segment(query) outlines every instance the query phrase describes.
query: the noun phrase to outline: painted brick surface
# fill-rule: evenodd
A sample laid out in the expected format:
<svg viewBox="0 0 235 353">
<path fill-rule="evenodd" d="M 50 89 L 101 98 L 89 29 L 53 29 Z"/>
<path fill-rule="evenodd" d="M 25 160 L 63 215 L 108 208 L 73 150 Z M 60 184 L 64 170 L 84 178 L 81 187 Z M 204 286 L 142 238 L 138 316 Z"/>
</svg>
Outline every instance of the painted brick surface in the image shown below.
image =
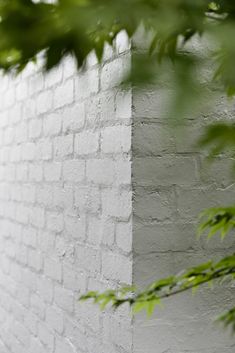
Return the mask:
<svg viewBox="0 0 235 353">
<path fill-rule="evenodd" d="M 208 257 L 219 258 L 235 245 L 231 237 L 225 243 L 200 241 L 195 240 L 196 216 L 202 209 L 211 205 L 234 202 L 234 186 L 227 168 L 227 161 L 218 159 L 211 169 L 205 168 L 202 162 L 204 156 L 192 147 L 192 139 L 198 136 L 204 123 L 202 118 L 192 119 L 189 127 L 179 136 L 164 122 L 166 91 L 150 88 L 143 91 L 121 90 L 119 85 L 130 64 L 130 48 L 124 33 L 119 33 L 115 52 L 107 45 L 102 65 L 99 67 L 93 54 L 88 57 L 86 70 L 78 73 L 72 58 L 68 58 L 56 69 L 45 76 L 30 65 L 17 79 L 6 76 L 1 78 L 0 93 L 0 353 L 222 353 L 233 353 L 232 341 L 223 332 L 211 326 L 211 319 L 225 306 L 229 307 L 234 289 L 222 287 L 217 294 L 205 288 L 198 296 L 183 295 L 168 301 L 164 310 L 159 309 L 154 317 L 147 321 L 144 315 L 137 315 L 133 321 L 128 308 L 124 307 L 116 312 L 108 310 L 102 313 L 94 304 L 77 302 L 79 295 L 89 290 L 101 290 L 135 282 L 140 287 L 161 276 L 166 276 L 203 261 Z M 207 120 L 225 113 L 230 120 L 232 111 L 222 97 L 214 112 Z"/>
<path fill-rule="evenodd" d="M 132 345 L 132 333 L 131 318 L 127 309 L 114 313 L 101 311 L 92 305 L 78 302 L 79 295 L 91 289 L 103 289 L 132 283 L 131 220 L 132 213 L 131 196 L 131 107 L 130 92 L 121 91 L 118 85 L 122 73 L 130 59 L 129 49 L 125 39 L 119 38 L 116 52 L 110 52 L 100 68 L 90 56 L 86 69 L 78 74 L 71 58 L 66 59 L 58 68 L 45 76 L 29 65 L 23 73 L 15 79 L 8 76 L 1 78 L 0 113 L 0 304 L 0 353 L 129 353 Z M 120 224 L 125 231 L 125 237 L 120 232 Z M 113 71 L 117 76 L 113 82 Z"/>
<path fill-rule="evenodd" d="M 164 118 L 164 92 L 150 86 L 147 91 L 133 91 L 133 118 L 132 159 L 133 191 L 134 195 L 133 204 L 133 244 L 132 249 L 134 253 L 133 274 L 133 282 L 141 287 L 156 279 L 178 273 L 185 268 L 193 266 L 209 259 L 218 259 L 231 252 L 235 249 L 234 237 L 229 237 L 223 242 L 216 238 L 207 244 L 205 238 L 197 242 L 196 237 L 197 215 L 204 209 L 211 206 L 234 203 L 235 190 L 229 170 L 229 160 L 219 160 L 210 167 L 205 163 L 203 154 L 195 148 L 195 143 L 204 123 L 203 115 L 193 119 L 178 131 L 168 126 Z M 133 352 L 137 353 L 187 353 L 232 353 L 234 349 L 233 342 L 230 335 L 222 330 L 220 326 L 212 323 L 213 319 L 226 308 L 230 307 L 235 289 L 224 286 L 212 291 L 205 287 L 192 297 L 191 293 L 183 294 L 165 301 L 164 309 L 158 308 L 152 319 L 146 320 L 145 314 L 140 314 L 135 317 L 133 332 Z M 232 114 L 232 106 L 224 103 L 221 98 L 219 108 Z M 215 113 L 211 111 L 206 120 L 212 120 Z"/>
</svg>

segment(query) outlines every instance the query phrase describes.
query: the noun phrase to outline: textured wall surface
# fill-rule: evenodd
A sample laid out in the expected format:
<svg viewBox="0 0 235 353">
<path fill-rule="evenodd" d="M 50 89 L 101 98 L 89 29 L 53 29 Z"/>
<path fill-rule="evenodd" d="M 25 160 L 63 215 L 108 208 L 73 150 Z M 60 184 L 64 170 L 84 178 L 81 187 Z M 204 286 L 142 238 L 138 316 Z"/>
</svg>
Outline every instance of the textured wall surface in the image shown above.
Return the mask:
<svg viewBox="0 0 235 353">
<path fill-rule="evenodd" d="M 95 306 L 78 302 L 78 295 L 88 290 L 115 287 L 120 283 L 130 284 L 132 280 L 131 237 L 131 168 L 130 159 L 131 137 L 131 94 L 120 90 L 118 86 L 122 73 L 129 65 L 130 60 L 125 39 L 120 34 L 116 54 L 107 49 L 102 67 L 98 67 L 94 58 L 90 56 L 86 71 L 78 74 L 72 60 L 65 60 L 60 67 L 46 76 L 29 67 L 17 78 L 3 77 L 0 82 L 0 273 L 0 353 L 121 353 L 130 352 L 132 343 L 131 320 L 128 310 L 124 308 L 117 313 L 102 312 Z"/>
<path fill-rule="evenodd" d="M 206 289 L 192 298 L 190 293 L 182 295 L 167 302 L 165 310 L 159 309 L 150 321 L 142 313 L 132 320 L 128 308 L 124 307 L 116 312 L 108 311 L 102 312 L 95 306 L 78 302 L 79 293 L 95 289 L 115 288 L 120 284 L 135 284 L 142 286 L 159 277 L 176 273 L 187 266 L 199 263 L 208 257 L 218 258 L 233 248 L 232 237 L 223 243 L 217 242 L 195 241 L 196 214 L 209 205 L 234 203 L 234 187 L 224 159 L 217 160 L 211 169 L 205 168 L 202 155 L 191 146 L 205 121 L 225 115 L 231 120 L 231 109 L 221 101 L 215 108 L 215 115 L 190 120 L 189 127 L 177 137 L 163 119 L 165 92 L 150 88 L 142 92 L 121 90 L 119 86 L 122 75 L 130 65 L 130 54 L 125 36 L 120 33 L 115 53 L 107 47 L 102 65 L 98 66 L 93 56 L 89 57 L 86 70 L 77 74 L 73 61 L 68 59 L 56 70 L 45 76 L 29 66 L 18 78 L 3 77 L 0 82 L 0 353 L 230 353 L 234 352 L 233 340 L 212 325 L 211 320 L 220 310 L 230 306 L 234 290 L 225 287 L 213 292 Z"/>
<path fill-rule="evenodd" d="M 133 251 L 134 255 L 133 274 L 134 282 L 139 286 L 143 286 L 158 278 L 178 273 L 182 270 L 210 259 L 218 259 L 227 254 L 231 254 L 235 248 L 234 235 L 223 242 L 215 238 L 208 243 L 205 238 L 198 242 L 196 238 L 197 215 L 205 208 L 218 205 L 229 205 L 234 203 L 235 190 L 231 170 L 231 163 L 223 157 L 217 160 L 210 167 L 205 162 L 205 156 L 194 147 L 203 125 L 214 119 L 226 118 L 230 120 L 233 115 L 233 105 L 229 106 L 225 99 L 219 99 L 214 111 L 207 115 L 200 114 L 191 119 L 185 127 L 177 129 L 168 126 L 164 117 L 167 107 L 164 102 L 167 92 L 150 87 L 147 91 L 133 92 L 133 162 L 132 166 L 134 199 L 133 204 Z M 185 293 L 167 300 L 164 304 L 164 309 L 158 308 L 154 316 L 149 320 L 142 314 L 135 316 L 133 344 L 135 353 L 234 353 L 234 338 L 213 323 L 213 319 L 224 310 L 231 307 L 234 299 L 234 288 L 228 288 L 224 285 L 212 291 L 206 287 L 192 297 L 191 293 Z"/>
</svg>

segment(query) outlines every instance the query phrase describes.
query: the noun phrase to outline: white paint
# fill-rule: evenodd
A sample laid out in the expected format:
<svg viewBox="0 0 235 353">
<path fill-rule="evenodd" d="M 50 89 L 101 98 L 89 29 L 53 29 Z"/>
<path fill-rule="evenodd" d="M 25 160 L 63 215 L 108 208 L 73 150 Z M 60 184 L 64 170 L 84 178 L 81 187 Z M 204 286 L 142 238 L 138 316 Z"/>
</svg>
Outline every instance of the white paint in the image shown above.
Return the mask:
<svg viewBox="0 0 235 353">
<path fill-rule="evenodd" d="M 189 294 L 168 300 L 165 310 L 159 309 L 150 321 L 141 314 L 132 321 L 128 307 L 123 307 L 115 313 L 109 310 L 103 312 L 89 303 L 78 303 L 78 296 L 88 290 L 102 290 L 132 283 L 142 286 L 159 277 L 169 275 L 211 257 L 220 257 L 235 245 L 231 238 L 222 244 L 218 242 L 209 244 L 195 241 L 195 224 L 198 211 L 216 203 L 233 203 L 234 189 L 231 180 L 221 167 L 225 161 L 217 161 L 212 173 L 202 167 L 202 155 L 191 148 L 187 134 L 197 136 L 199 121 L 192 121 L 188 131 L 179 141 L 161 116 L 161 100 L 166 94 L 157 90 L 123 91 L 118 86 L 130 62 L 129 44 L 124 32 L 117 37 L 116 52 L 108 47 L 102 65 L 98 66 L 93 54 L 88 57 L 86 70 L 77 74 L 71 57 L 45 77 L 30 65 L 15 79 L 6 76 L 1 79 L 0 112 L 0 339 L 0 352 L 5 353 L 185 353 L 233 353 L 232 343 L 222 331 L 213 328 L 210 322 L 218 311 L 231 303 L 231 290 L 223 288 L 216 292 L 205 290 L 193 298 Z"/>
<path fill-rule="evenodd" d="M 95 61 L 89 60 L 87 70 L 77 74 L 70 57 L 48 75 L 43 75 L 29 68 L 16 78 L 5 77 L 1 79 L 0 112 L 0 326 L 0 353 L 105 353 L 129 353 L 132 345 L 131 319 L 128 311 L 121 310 L 117 313 L 103 312 L 91 304 L 78 302 L 79 295 L 91 289 L 115 288 L 121 284 L 132 284 L 132 261 L 130 243 L 132 235 L 131 224 L 131 122 L 129 92 L 123 92 L 112 82 L 112 71 L 118 72 L 117 84 L 130 54 L 120 43 L 118 50 L 123 53 L 119 57 L 114 53 L 100 68 Z M 119 224 L 125 231 L 125 239 L 120 234 Z"/>
</svg>

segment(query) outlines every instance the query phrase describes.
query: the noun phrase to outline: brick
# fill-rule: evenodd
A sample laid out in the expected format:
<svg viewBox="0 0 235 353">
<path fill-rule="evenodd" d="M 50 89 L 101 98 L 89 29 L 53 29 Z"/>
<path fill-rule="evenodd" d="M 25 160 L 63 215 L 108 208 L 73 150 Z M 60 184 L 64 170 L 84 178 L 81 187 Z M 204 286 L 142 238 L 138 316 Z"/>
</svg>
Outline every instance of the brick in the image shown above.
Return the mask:
<svg viewBox="0 0 235 353">
<path fill-rule="evenodd" d="M 28 98 L 24 103 L 22 107 L 22 116 L 24 120 L 26 120 L 34 118 L 36 115 L 36 104 L 35 99 L 32 99 Z M 20 116 L 19 113 L 15 113 L 16 117 L 18 116 L 18 117 Z"/>
<path fill-rule="evenodd" d="M 113 183 L 114 183 L 115 177 L 115 162 L 109 159 L 92 159 L 87 161 L 87 163 L 86 172 L 88 181 L 96 184 L 100 184 L 109 185 Z"/>
<path fill-rule="evenodd" d="M 101 200 L 99 187 L 93 186 L 79 186 L 75 188 L 74 193 L 74 204 L 76 208 L 77 208 L 79 212 L 83 212 L 96 213 L 100 212 L 101 208 Z"/>
<path fill-rule="evenodd" d="M 52 92 L 48 90 L 49 91 L 44 91 L 37 96 L 36 109 L 36 110 L 38 114 L 42 114 L 48 112 L 52 107 L 53 101 L 53 97 Z"/>
<path fill-rule="evenodd" d="M 133 96 L 133 114 L 135 118 L 141 118 L 146 117 L 149 119 L 155 119 L 155 121 L 162 122 L 169 118 L 170 108 L 169 101 L 172 97 L 172 92 L 168 89 L 164 88 L 158 89 L 153 89 L 145 89 L 135 90 Z"/>
<path fill-rule="evenodd" d="M 85 131 L 75 135 L 75 143 L 74 152 L 79 155 L 85 155 L 94 153 L 98 152 L 99 146 L 99 132 Z"/>
<path fill-rule="evenodd" d="M 98 336 L 101 328 L 100 318 L 101 320 L 101 313 L 99 308 L 91 304 L 93 303 L 82 303 L 78 301 L 77 300 L 75 311 L 76 309 L 75 316 L 76 318 L 80 320 L 83 325 L 84 326 L 89 328 L 94 333 Z"/>
<path fill-rule="evenodd" d="M 52 333 L 46 325 L 39 322 L 38 329 L 38 336 L 40 340 L 46 347 L 49 352 L 52 352 L 54 348 L 54 337 Z"/>
<path fill-rule="evenodd" d="M 22 146 L 18 145 L 16 146 L 12 146 L 11 148 L 10 157 L 10 161 L 13 162 L 20 162 L 21 160 L 21 154 Z"/>
<path fill-rule="evenodd" d="M 101 99 L 99 96 L 95 95 L 90 97 L 88 98 L 90 99 L 85 100 L 84 104 L 85 108 L 86 116 L 86 121 L 91 124 L 95 124 L 100 120 L 101 116 Z"/>
<path fill-rule="evenodd" d="M 38 234 L 38 246 L 41 251 L 47 254 L 52 254 L 55 246 L 55 234 L 51 232 L 41 231 L 39 231 Z"/>
<path fill-rule="evenodd" d="M 27 143 L 22 146 L 22 159 L 27 161 L 31 161 L 34 160 L 35 157 L 36 147 L 34 143 Z"/>
<path fill-rule="evenodd" d="M 42 259 L 42 255 L 37 251 L 30 249 L 28 253 L 28 263 L 29 267 L 33 268 L 36 271 L 40 271 L 42 268 L 43 263 Z"/>
<path fill-rule="evenodd" d="M 44 86 L 44 82 L 43 75 L 40 73 L 35 74 L 37 75 L 32 76 L 29 80 L 29 94 L 32 95 L 36 93 L 37 93 L 42 90 Z"/>
<path fill-rule="evenodd" d="M 96 249 L 90 248 L 85 248 L 81 246 L 77 246 L 76 249 L 76 262 L 77 266 L 92 273 L 99 273 L 100 267 L 100 257 L 99 253 Z"/>
<path fill-rule="evenodd" d="M 79 99 L 83 99 L 88 97 L 98 92 L 99 88 L 99 74 L 97 69 L 92 69 L 94 70 L 89 70 L 85 72 L 79 74 L 75 82 L 75 96 Z"/>
<path fill-rule="evenodd" d="M 43 166 L 39 164 L 30 164 L 29 167 L 29 179 L 30 181 L 41 182 L 43 178 Z"/>
<path fill-rule="evenodd" d="M 28 165 L 22 164 L 18 165 L 17 164 L 16 171 L 16 180 L 19 181 L 23 181 L 27 180 L 28 172 Z"/>
<path fill-rule="evenodd" d="M 28 93 L 28 86 L 26 81 L 21 81 L 16 87 L 16 99 L 20 101 L 25 99 L 27 97 Z"/>
<path fill-rule="evenodd" d="M 14 181 L 15 179 L 15 166 L 12 164 L 10 164 L 6 166 L 5 169 L 5 180 L 8 181 Z"/>
<path fill-rule="evenodd" d="M 34 226 L 38 228 L 43 228 L 45 223 L 45 213 L 43 208 L 35 207 L 31 209 L 30 216 L 30 223 Z"/>
<path fill-rule="evenodd" d="M 115 46 L 118 54 L 120 54 L 130 49 L 130 41 L 128 35 L 124 29 L 117 34 L 115 42 Z"/>
<path fill-rule="evenodd" d="M 46 311 L 46 322 L 48 326 L 60 334 L 62 334 L 63 330 L 63 313 L 57 309 L 51 306 L 49 306 Z"/>
<path fill-rule="evenodd" d="M 65 133 L 77 131 L 83 127 L 85 122 L 85 107 L 84 102 L 80 102 L 82 103 L 77 103 L 70 107 L 67 107 L 63 110 L 62 115 L 63 132 Z"/>
<path fill-rule="evenodd" d="M 46 163 L 44 166 L 44 176 L 46 181 L 52 182 L 59 181 L 61 177 L 61 172 L 62 168 L 61 163 L 57 162 L 54 162 L 50 163 Z"/>
<path fill-rule="evenodd" d="M 5 129 L 4 134 L 4 144 L 12 144 L 12 143 L 14 140 L 14 129 L 9 127 L 10 128 Z"/>
<path fill-rule="evenodd" d="M 22 233 L 22 240 L 25 245 L 30 246 L 35 248 L 37 244 L 37 232 L 34 228 L 30 227 L 26 227 L 28 228 L 23 228 Z"/>
<path fill-rule="evenodd" d="M 72 103 L 74 99 L 74 84 L 73 79 L 70 79 L 65 82 L 64 82 L 59 86 L 55 88 L 54 95 L 54 107 L 57 108 L 62 107 L 65 105 Z"/>
<path fill-rule="evenodd" d="M 76 350 L 77 351 L 81 351 L 86 349 L 88 340 L 86 334 L 86 329 L 85 329 L 78 324 L 78 320 L 69 317 L 65 317 L 65 335 L 68 340 L 75 346 Z"/>
<path fill-rule="evenodd" d="M 122 251 L 126 252 L 130 252 L 132 249 L 132 223 L 130 222 L 118 222 L 116 226 L 116 241 L 117 245 Z"/>
<path fill-rule="evenodd" d="M 132 208 L 132 193 L 129 191 L 124 191 L 105 189 L 102 193 L 102 206 L 103 214 L 107 216 L 123 218 L 124 219 L 128 219 L 131 214 Z"/>
<path fill-rule="evenodd" d="M 36 315 L 29 311 L 27 311 L 26 315 L 24 317 L 24 324 L 31 333 L 36 336 L 37 332 L 37 327 L 38 319 Z"/>
<path fill-rule="evenodd" d="M 173 132 L 168 125 L 163 124 L 154 122 L 151 123 L 147 121 L 134 125 L 133 132 L 133 155 L 142 157 L 151 156 L 158 156 L 164 153 L 175 153 L 175 140 L 173 134 Z"/>
<path fill-rule="evenodd" d="M 32 292 L 32 291 L 36 291 L 36 289 L 37 275 L 33 272 L 27 268 L 26 267 L 22 273 L 22 281 L 23 285 L 27 288 Z"/>
<path fill-rule="evenodd" d="M 70 313 L 72 313 L 74 308 L 73 302 L 74 304 L 74 299 L 73 292 L 69 290 L 56 286 L 54 292 L 54 299 L 56 304 L 62 309 Z"/>
<path fill-rule="evenodd" d="M 16 208 L 16 212 L 15 217 L 17 221 L 23 224 L 27 224 L 29 219 L 30 212 L 29 208 L 22 205 L 18 205 Z"/>
<path fill-rule="evenodd" d="M 57 84 L 61 82 L 63 73 L 62 68 L 61 66 L 54 68 L 48 72 L 46 76 L 45 77 L 45 88 L 52 87 Z"/>
<path fill-rule="evenodd" d="M 76 353 L 76 351 L 74 347 L 70 342 L 70 341 L 65 338 L 63 340 L 61 339 L 56 339 L 56 342 L 55 353 Z"/>
<path fill-rule="evenodd" d="M 21 270 L 21 265 L 20 267 L 17 263 L 13 263 L 11 264 L 10 273 L 11 277 L 14 281 L 19 283 L 20 282 L 21 282 L 22 275 Z"/>
<path fill-rule="evenodd" d="M 22 344 L 26 347 L 28 347 L 30 342 L 30 336 L 28 330 L 19 322 L 15 321 L 14 323 L 13 321 L 13 326 L 12 328 L 14 332 L 15 335 Z"/>
<path fill-rule="evenodd" d="M 174 185 L 194 185 L 198 183 L 199 177 L 197 171 L 197 165 L 195 159 L 191 157 L 169 157 L 163 156 L 165 157 L 150 157 L 136 158 L 133 163 L 133 171 L 135 176 L 134 179 L 137 185 L 148 186 L 157 186 L 161 185 L 165 186 Z"/>
<path fill-rule="evenodd" d="M 102 59 L 104 62 L 113 59 L 114 55 L 115 55 L 114 48 L 113 46 L 106 42 L 104 45 L 103 55 Z"/>
<path fill-rule="evenodd" d="M 62 279 L 62 268 L 61 264 L 58 260 L 52 259 L 45 259 L 44 264 L 44 274 L 48 277 L 52 279 L 57 281 L 61 281 Z"/>
<path fill-rule="evenodd" d="M 55 212 L 47 212 L 47 216 L 46 214 L 47 220 L 47 226 L 48 230 L 52 231 L 57 232 L 57 233 L 62 231 L 64 227 L 64 223 L 63 214 Z"/>
<path fill-rule="evenodd" d="M 129 91 L 118 91 L 115 97 L 115 103 L 116 107 L 115 116 L 116 119 L 131 119 L 132 115 L 132 93 L 129 89 Z"/>
<path fill-rule="evenodd" d="M 102 254 L 102 275 L 107 279 L 111 279 L 122 282 L 122 283 L 131 284 L 132 278 L 132 263 L 130 259 L 121 255 L 117 255 L 112 253 L 106 253 Z"/>
<path fill-rule="evenodd" d="M 68 242 L 65 238 L 61 236 L 57 236 L 56 238 L 55 245 L 55 254 L 57 258 L 60 258 L 65 260 L 69 260 L 69 262 L 73 262 L 74 260 L 74 246 L 73 244 Z"/>
<path fill-rule="evenodd" d="M 115 164 L 115 180 L 116 184 L 121 185 L 131 185 L 131 178 L 132 168 L 133 162 L 132 162 L 129 160 L 126 160 L 122 161 L 116 161 Z"/>
<path fill-rule="evenodd" d="M 131 144 L 131 127 L 129 126 L 120 126 L 116 127 L 109 127 L 105 128 L 103 132 L 101 134 L 101 151 L 105 153 L 126 153 L 130 152 Z"/>
<path fill-rule="evenodd" d="M 174 219 L 175 212 L 176 208 L 175 206 L 176 202 L 174 191 L 162 188 L 158 189 L 154 188 L 154 189 L 149 188 L 149 189 L 136 188 L 135 190 L 134 209 L 134 213 L 136 216 L 146 220 L 152 219 L 161 221 L 165 220 Z"/>
<path fill-rule="evenodd" d="M 26 142 L 27 141 L 28 131 L 28 127 L 26 122 L 24 121 L 22 122 L 21 122 L 17 125 L 17 129 L 15 131 L 15 141 L 19 142 L 18 143 L 22 142 Z"/>
<path fill-rule="evenodd" d="M 15 101 L 15 89 L 13 85 L 12 87 L 8 88 L 3 97 L 3 100 L 4 108 L 7 108 L 13 105 Z"/>
<path fill-rule="evenodd" d="M 44 141 L 40 141 L 37 145 L 38 154 L 37 155 L 39 159 L 46 160 L 50 160 L 52 157 L 52 142 L 51 142 L 47 140 L 42 140 Z"/>
<path fill-rule="evenodd" d="M 27 264 L 27 247 L 23 245 L 21 245 L 20 247 L 19 245 L 19 250 L 15 253 L 16 259 L 20 264 L 25 265 Z"/>
<path fill-rule="evenodd" d="M 29 136 L 30 140 L 31 138 L 33 139 L 37 138 L 41 135 L 42 129 L 42 120 L 40 119 L 32 119 L 34 120 L 30 120 L 29 125 Z"/>
<path fill-rule="evenodd" d="M 35 353 L 45 353 L 47 352 L 43 345 L 41 343 L 38 338 L 33 337 L 31 338 L 30 347 L 30 351 L 34 352 Z"/>
<path fill-rule="evenodd" d="M 33 313 L 39 317 L 40 319 L 44 320 L 45 316 L 45 311 L 46 307 L 45 304 L 39 296 L 40 295 L 34 294 L 32 294 L 30 300 L 31 310 L 32 308 Z"/>
<path fill-rule="evenodd" d="M 65 161 L 63 165 L 63 175 L 64 181 L 73 182 L 80 182 L 84 180 L 85 176 L 85 161 L 83 160 L 67 160 L 69 161 Z"/>
<path fill-rule="evenodd" d="M 115 119 L 115 97 L 114 92 L 111 91 L 110 93 L 108 92 L 104 92 L 106 93 L 102 95 L 100 99 L 100 107 L 99 105 L 100 111 L 100 119 L 106 121 L 111 121 Z"/>
<path fill-rule="evenodd" d="M 55 157 L 64 157 L 72 154 L 73 152 L 73 135 L 68 135 L 64 136 L 56 137 L 54 140 L 54 151 Z"/>
<path fill-rule="evenodd" d="M 75 60 L 72 56 L 68 56 L 64 59 L 63 64 L 63 76 L 65 79 L 70 77 L 77 73 L 77 68 Z"/>
<path fill-rule="evenodd" d="M 90 217 L 88 220 L 87 238 L 89 242 L 95 245 L 100 245 L 102 241 L 102 231 L 103 233 L 102 221 L 96 217 Z"/>
<path fill-rule="evenodd" d="M 47 303 L 51 303 L 53 299 L 53 288 L 52 281 L 44 277 L 38 276 L 37 281 L 37 290 L 40 297 Z"/>
<path fill-rule="evenodd" d="M 46 137 L 47 136 L 54 136 L 58 135 L 61 131 L 62 123 L 61 114 L 57 113 L 52 113 L 50 114 L 44 118 L 43 123 L 43 131 Z"/>
<path fill-rule="evenodd" d="M 53 187 L 50 185 L 44 185 L 44 183 L 41 187 L 41 185 L 37 187 L 36 194 L 37 203 L 40 205 L 46 206 L 47 207 L 51 207 L 53 203 Z"/>
<path fill-rule="evenodd" d="M 102 222 L 102 244 L 103 244 L 110 247 L 113 246 L 115 237 L 115 223 L 111 220 L 107 220 Z"/>
<path fill-rule="evenodd" d="M 65 265 L 63 267 L 63 283 L 64 287 L 74 292 L 77 292 L 84 293 L 86 289 L 86 277 L 85 273 L 78 273 L 71 265 L 70 267 Z"/>
<path fill-rule="evenodd" d="M 198 242 L 195 235 L 197 225 L 194 223 L 185 223 L 182 219 L 178 222 L 167 223 L 158 224 L 160 223 L 143 224 L 139 222 L 134 225 L 135 235 L 135 240 L 134 238 L 135 246 L 135 250 L 137 254 L 145 255 L 151 253 L 153 249 L 156 249 L 156 252 L 170 252 L 185 251 L 200 249 L 201 245 L 201 242 Z"/>
<path fill-rule="evenodd" d="M 132 332 L 130 322 L 130 320 L 124 318 L 120 319 L 111 317 L 113 316 L 107 317 L 106 315 L 104 322 L 104 336 L 107 341 L 110 341 L 126 350 L 131 350 L 132 348 Z"/>
<path fill-rule="evenodd" d="M 22 194 L 22 201 L 30 203 L 34 203 L 36 198 L 36 191 L 35 186 L 31 185 L 26 185 L 22 187 L 21 192 L 22 190 L 21 196 Z"/>
<path fill-rule="evenodd" d="M 68 235 L 75 239 L 81 239 L 79 240 L 85 239 L 86 231 L 86 226 L 85 217 L 77 216 L 69 216 L 69 215 L 65 217 L 65 230 Z"/>
<path fill-rule="evenodd" d="M 72 209 L 73 207 L 73 188 L 69 186 L 64 186 L 63 189 L 60 185 L 60 187 L 54 187 L 53 190 L 53 206 L 57 207 L 58 208 L 65 209 L 68 211 Z"/>
<path fill-rule="evenodd" d="M 128 72 L 130 68 L 130 57 L 126 56 L 122 57 L 107 63 L 103 66 L 101 73 L 101 88 L 102 90 L 106 90 L 116 86 L 119 86 L 120 84 L 124 79 Z"/>
</svg>

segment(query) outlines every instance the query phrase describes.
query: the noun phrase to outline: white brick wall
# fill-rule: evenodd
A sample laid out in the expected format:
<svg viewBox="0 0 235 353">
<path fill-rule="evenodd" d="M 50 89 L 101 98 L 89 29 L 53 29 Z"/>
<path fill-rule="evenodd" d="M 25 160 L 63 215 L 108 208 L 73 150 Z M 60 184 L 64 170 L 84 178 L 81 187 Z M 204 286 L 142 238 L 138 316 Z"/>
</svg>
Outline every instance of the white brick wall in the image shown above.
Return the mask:
<svg viewBox="0 0 235 353">
<path fill-rule="evenodd" d="M 220 159 L 211 171 L 203 169 L 202 154 L 192 149 L 188 136 L 197 136 L 202 121 L 192 120 L 188 131 L 179 139 L 162 118 L 165 92 L 151 89 L 144 91 L 121 90 L 119 84 L 130 63 L 129 46 L 122 32 L 117 39 L 116 52 L 107 46 L 102 65 L 98 66 L 93 54 L 89 57 L 86 70 L 77 74 L 73 59 L 68 58 L 46 77 L 30 66 L 16 79 L 6 76 L 1 78 L 0 91 L 0 308 L 0 353 L 200 353 L 233 353 L 232 343 L 223 332 L 211 327 L 210 321 L 224 304 L 231 301 L 231 290 L 221 288 L 219 296 L 206 290 L 194 298 L 189 294 L 168 301 L 165 310 L 161 310 L 149 321 L 141 314 L 132 319 L 126 306 L 116 312 L 110 311 L 101 312 L 94 304 L 77 302 L 79 295 L 89 290 L 102 290 L 132 283 L 142 286 L 158 277 L 171 274 L 211 257 L 220 257 L 235 244 L 231 239 L 223 243 L 200 243 L 195 240 L 196 215 L 201 209 L 219 203 L 233 203 L 234 188 L 230 177 L 222 170 Z"/>
<path fill-rule="evenodd" d="M 121 311 L 112 315 L 116 321 L 109 333 L 106 323 L 110 315 L 89 304 L 78 303 L 79 294 L 91 289 L 104 289 L 132 282 L 132 266 L 130 242 L 131 236 L 131 163 L 130 159 L 131 145 L 131 131 L 130 96 L 112 84 L 112 68 L 120 75 L 130 55 L 128 50 L 123 50 L 120 58 L 113 52 L 100 68 L 94 60 L 89 59 L 89 67 L 83 73 L 77 73 L 71 57 L 47 76 L 37 72 L 35 68 L 26 70 L 16 79 L 7 76 L 1 79 L 0 134 L 0 330 L 0 353 L 129 353 L 132 344 L 131 323 L 128 313 Z M 118 229 L 120 222 L 126 230 L 123 240 Z M 125 319 L 126 325 L 119 325 Z"/>
</svg>

